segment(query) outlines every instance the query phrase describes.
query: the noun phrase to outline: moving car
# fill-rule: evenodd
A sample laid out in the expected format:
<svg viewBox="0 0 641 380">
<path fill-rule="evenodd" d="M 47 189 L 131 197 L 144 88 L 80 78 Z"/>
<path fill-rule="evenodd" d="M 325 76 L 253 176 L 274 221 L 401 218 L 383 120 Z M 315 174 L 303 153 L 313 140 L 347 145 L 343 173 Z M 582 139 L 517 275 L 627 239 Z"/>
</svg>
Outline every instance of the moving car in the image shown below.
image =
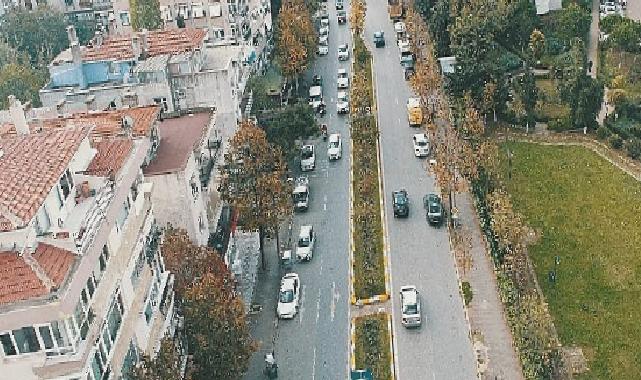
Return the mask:
<svg viewBox="0 0 641 380">
<path fill-rule="evenodd" d="M 312 86 L 322 86 L 322 76 L 318 74 L 315 74 L 312 78 Z"/>
<path fill-rule="evenodd" d="M 338 48 L 338 60 L 341 61 L 345 61 L 349 59 L 349 49 L 347 44 L 340 44 Z"/>
<path fill-rule="evenodd" d="M 413 134 L 413 139 L 414 153 L 417 158 L 426 157 L 429 155 L 430 148 L 428 139 L 426 133 Z"/>
<path fill-rule="evenodd" d="M 401 302 L 402 319 L 401 321 L 403 326 L 407 328 L 412 327 L 421 327 L 421 307 L 419 293 L 414 285 L 407 285 L 400 288 Z"/>
<path fill-rule="evenodd" d="M 424 197 L 423 201 L 426 212 L 426 218 L 429 224 L 440 225 L 443 221 L 443 209 L 442 202 L 439 196 L 433 193 L 430 193 Z"/>
<path fill-rule="evenodd" d="M 305 172 L 306 171 L 311 171 L 315 169 L 315 152 L 314 145 L 307 144 L 309 145 L 303 145 L 301 152 L 301 171 Z"/>
<path fill-rule="evenodd" d="M 378 31 L 374 33 L 373 38 L 374 44 L 376 48 L 383 47 L 385 46 L 384 32 L 382 31 Z"/>
<path fill-rule="evenodd" d="M 338 69 L 337 76 L 337 88 L 340 89 L 345 89 L 349 88 L 349 76 L 346 69 L 342 68 Z"/>
<path fill-rule="evenodd" d="M 294 273 L 287 273 L 281 280 L 277 309 L 278 318 L 283 319 L 290 319 L 295 317 L 299 308 L 300 282 L 298 274 Z"/>
<path fill-rule="evenodd" d="M 345 114 L 349 113 L 349 106 L 348 93 L 345 91 L 339 91 L 337 95 L 337 113 L 340 114 Z"/>
<path fill-rule="evenodd" d="M 407 191 L 403 189 L 395 191 L 392 192 L 393 207 L 394 217 L 409 217 L 409 200 Z"/>
<path fill-rule="evenodd" d="M 337 12 L 337 16 L 338 24 L 343 24 L 347 23 L 347 18 L 346 11 L 344 10 L 338 10 Z"/>
<path fill-rule="evenodd" d="M 344 5 L 343 0 L 336 0 L 335 3 L 335 9 L 338 10 L 342 10 L 344 9 Z"/>
<path fill-rule="evenodd" d="M 296 251 L 296 255 L 298 259 L 304 261 L 308 261 L 312 259 L 315 242 L 315 234 L 311 225 L 304 225 L 300 227 L 299 236 Z"/>
<path fill-rule="evenodd" d="M 322 95 L 322 87 L 320 86 L 312 86 L 309 90 L 309 104 L 316 112 L 320 106 L 321 105 L 323 100 Z"/>
<path fill-rule="evenodd" d="M 339 133 L 334 133 L 329 136 L 328 149 L 328 156 L 329 160 L 339 160 L 342 156 L 342 142 L 341 137 Z"/>
</svg>

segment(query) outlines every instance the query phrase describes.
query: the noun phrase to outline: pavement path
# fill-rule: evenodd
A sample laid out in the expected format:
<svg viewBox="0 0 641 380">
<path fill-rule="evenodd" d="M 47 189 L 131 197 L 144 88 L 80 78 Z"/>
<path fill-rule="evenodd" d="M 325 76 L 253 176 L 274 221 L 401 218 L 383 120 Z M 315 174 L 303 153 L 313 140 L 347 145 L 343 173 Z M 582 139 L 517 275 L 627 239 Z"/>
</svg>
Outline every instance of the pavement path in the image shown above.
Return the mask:
<svg viewBox="0 0 641 380">
<path fill-rule="evenodd" d="M 588 61 L 592 61 L 592 66 L 590 71 L 587 72 L 592 78 L 596 78 L 598 66 L 598 59 L 599 27 L 599 18 L 600 0 L 592 0 L 591 17 L 592 17 L 591 22 L 589 34 L 588 45 Z"/>
<path fill-rule="evenodd" d="M 641 2 L 638 0 L 628 0 L 627 5 L 627 16 L 634 20 L 641 21 Z"/>
<path fill-rule="evenodd" d="M 292 245 L 294 250 L 301 225 L 312 225 L 316 234 L 316 243 L 313 259 L 309 262 L 295 264 L 293 271 L 299 274 L 301 279 L 301 304 L 299 312 L 293 320 L 277 320 L 275 316 L 276 302 L 280 273 L 278 267 L 273 265 L 259 278 L 258 296 L 263 308 L 261 312 L 253 317 L 252 336 L 264 342 L 261 350 L 252 357 L 252 363 L 245 380 L 262 379 L 263 355 L 274 347 L 276 360 L 279 366 L 279 379 L 296 379 L 342 380 L 348 378 L 349 356 L 349 197 L 350 138 L 348 116 L 336 114 L 337 89 L 336 85 L 337 69 L 344 68 L 350 71 L 351 61 L 338 62 L 337 49 L 339 44 L 350 43 L 351 36 L 348 24 L 338 25 L 333 2 L 327 2 L 330 18 L 329 55 L 318 57 L 308 76 L 319 73 L 323 79 L 323 93 L 328 112 L 320 121 L 328 124 L 329 133 L 340 133 L 343 141 L 342 160 L 328 162 L 326 143 L 318 138 L 309 141 L 316 146 L 316 169 L 308 174 L 310 181 L 310 207 L 308 212 L 294 214 Z M 274 250 L 268 257 L 277 257 Z"/>
<path fill-rule="evenodd" d="M 397 380 L 434 379 L 449 379 L 464 380 L 477 378 L 476 362 L 469 334 L 469 325 L 466 321 L 453 257 L 450 253 L 447 229 L 428 227 L 422 205 L 422 196 L 435 190 L 434 178 L 426 173 L 427 160 L 414 158 L 411 135 L 421 130 L 408 128 L 406 105 L 410 92 L 401 69 L 393 25 L 388 16 L 386 2 L 369 2 L 367 12 L 364 37 L 373 55 L 382 158 L 382 170 L 385 200 L 386 221 L 391 267 L 393 329 Z M 398 289 L 405 284 L 415 284 L 422 295 L 423 315 L 423 326 L 419 329 L 409 330 L 402 327 Z M 411 208 L 409 219 L 393 219 L 391 191 L 404 187 L 410 196 Z M 384 30 L 387 44 L 386 48 L 374 48 L 371 40 L 373 31 Z"/>
</svg>

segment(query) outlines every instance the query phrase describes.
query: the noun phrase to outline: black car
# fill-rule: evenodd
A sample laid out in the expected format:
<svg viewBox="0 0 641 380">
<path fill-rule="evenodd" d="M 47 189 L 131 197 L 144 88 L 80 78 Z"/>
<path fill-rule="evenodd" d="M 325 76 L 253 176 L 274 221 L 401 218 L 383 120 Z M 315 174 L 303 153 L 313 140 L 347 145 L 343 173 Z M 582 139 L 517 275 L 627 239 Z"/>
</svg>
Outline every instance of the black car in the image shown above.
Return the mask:
<svg viewBox="0 0 641 380">
<path fill-rule="evenodd" d="M 407 81 L 415 72 L 414 63 L 409 61 L 408 62 L 404 62 L 403 61 L 402 66 L 404 70 L 404 76 Z"/>
<path fill-rule="evenodd" d="M 397 191 L 393 191 L 392 195 L 393 201 L 393 205 L 394 217 L 409 217 L 409 200 L 408 195 L 406 190 L 402 189 Z"/>
<path fill-rule="evenodd" d="M 347 18 L 346 11 L 344 10 L 338 10 L 337 13 L 337 18 L 338 24 L 344 24 L 347 22 Z"/>
<path fill-rule="evenodd" d="M 444 216 L 442 201 L 438 195 L 431 193 L 423 197 L 424 206 L 426 210 L 426 218 L 429 224 L 439 225 L 443 222 Z"/>
<path fill-rule="evenodd" d="M 376 48 L 381 47 L 385 47 L 384 31 L 378 31 L 374 33 L 373 38 L 374 43 Z"/>
<path fill-rule="evenodd" d="M 317 74 L 313 76 L 312 81 L 312 86 L 322 86 L 322 76 Z"/>
</svg>

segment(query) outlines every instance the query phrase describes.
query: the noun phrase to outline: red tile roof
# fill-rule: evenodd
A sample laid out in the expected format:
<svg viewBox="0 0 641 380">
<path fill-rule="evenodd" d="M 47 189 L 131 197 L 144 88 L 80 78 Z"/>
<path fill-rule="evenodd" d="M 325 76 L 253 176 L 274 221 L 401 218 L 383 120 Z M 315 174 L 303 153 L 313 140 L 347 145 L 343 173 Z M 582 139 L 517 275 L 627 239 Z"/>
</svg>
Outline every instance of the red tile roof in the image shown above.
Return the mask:
<svg viewBox="0 0 641 380">
<path fill-rule="evenodd" d="M 32 255 L 46 274 L 56 286 L 60 287 L 67 276 L 77 256 L 68 251 L 48 244 L 40 243 L 37 247 L 35 253 Z"/>
<path fill-rule="evenodd" d="M 122 167 L 133 147 L 133 141 L 129 139 L 106 139 L 93 144 L 94 148 L 97 149 L 97 153 L 92 160 L 85 172 L 88 175 L 106 176 L 117 173 Z"/>
<path fill-rule="evenodd" d="M 7 231 L 24 226 L 31 220 L 51 190 L 68 166 L 83 139 L 87 137 L 89 129 L 85 128 L 67 128 L 63 129 L 0 139 L 0 149 L 4 153 L 0 159 L 0 223 L 0 231 Z"/>
<path fill-rule="evenodd" d="M 128 116 L 133 120 L 132 136 L 137 137 L 148 136 L 154 123 L 158 118 L 160 108 L 155 105 L 150 105 L 116 110 L 84 113 L 79 113 L 66 117 L 47 119 L 39 119 L 30 121 L 29 126 L 31 132 L 37 132 L 43 129 L 47 129 L 60 128 L 70 126 L 95 126 L 91 132 L 93 140 L 99 140 L 104 137 L 111 137 L 125 134 L 122 125 L 123 117 Z M 8 136 L 17 134 L 13 124 L 6 124 L 0 127 L 0 136 Z"/>
<path fill-rule="evenodd" d="M 164 54 L 180 53 L 194 49 L 200 46 L 203 42 L 206 35 L 205 31 L 201 29 L 166 29 L 168 30 L 147 31 L 147 56 L 151 57 Z M 107 38 L 100 46 L 88 47 L 83 51 L 83 61 L 89 61 L 114 60 L 128 60 L 133 59 L 132 35 Z M 142 46 L 142 40 L 140 42 Z"/>
<path fill-rule="evenodd" d="M 207 130 L 210 119 L 210 113 L 198 113 L 191 116 L 185 116 L 177 118 L 167 119 L 160 123 L 158 128 L 160 137 L 160 142 L 156 157 L 151 162 L 144 170 L 144 175 L 155 175 L 175 172 L 184 169 L 191 153 L 195 147 L 199 144 Z"/>
<path fill-rule="evenodd" d="M 48 290 L 30 266 L 15 252 L 8 251 L 4 251 L 0 253 L 0 304 L 5 304 L 27 299 L 48 294 Z"/>
</svg>

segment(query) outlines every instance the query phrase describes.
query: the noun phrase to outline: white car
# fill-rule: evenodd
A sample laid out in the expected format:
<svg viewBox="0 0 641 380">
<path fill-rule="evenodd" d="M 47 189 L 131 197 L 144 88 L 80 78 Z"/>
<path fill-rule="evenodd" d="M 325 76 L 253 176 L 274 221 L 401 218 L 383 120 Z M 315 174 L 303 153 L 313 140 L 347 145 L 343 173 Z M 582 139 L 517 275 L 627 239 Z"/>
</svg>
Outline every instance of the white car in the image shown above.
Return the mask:
<svg viewBox="0 0 641 380">
<path fill-rule="evenodd" d="M 396 33 L 405 33 L 406 31 L 406 27 L 404 22 L 400 21 L 394 24 L 394 28 Z"/>
<path fill-rule="evenodd" d="M 404 53 L 410 52 L 410 45 L 409 41 L 405 40 L 399 40 L 398 42 L 398 46 L 402 55 Z"/>
<path fill-rule="evenodd" d="M 328 55 L 329 51 L 329 47 L 326 45 L 319 45 L 318 48 L 318 55 L 323 56 L 324 56 Z"/>
<path fill-rule="evenodd" d="M 337 95 L 337 113 L 340 114 L 348 114 L 349 112 L 349 104 L 348 95 L 346 91 L 339 91 Z"/>
<path fill-rule="evenodd" d="M 324 26 L 319 29 L 319 35 L 322 36 L 328 36 L 329 32 L 329 28 L 328 26 Z"/>
<path fill-rule="evenodd" d="M 339 133 L 334 133 L 329 136 L 328 149 L 328 156 L 329 160 L 339 160 L 342 156 L 342 142 L 341 137 Z"/>
<path fill-rule="evenodd" d="M 415 286 L 411 285 L 401 286 L 400 292 L 401 298 L 402 319 L 401 322 L 404 327 L 420 327 L 421 323 L 421 308 L 419 294 Z"/>
<path fill-rule="evenodd" d="M 341 61 L 345 61 L 349 59 L 349 49 L 347 44 L 340 44 L 338 48 L 338 60 Z"/>
<path fill-rule="evenodd" d="M 308 261 L 312 259 L 315 242 L 315 236 L 312 225 L 304 225 L 300 227 L 299 236 L 296 249 L 296 255 L 299 260 L 304 261 Z"/>
<path fill-rule="evenodd" d="M 281 280 L 277 309 L 278 318 L 283 319 L 289 319 L 294 318 L 297 313 L 299 307 L 300 293 L 300 282 L 298 274 L 294 273 L 287 273 Z"/>
<path fill-rule="evenodd" d="M 311 171 L 315 169 L 315 150 L 314 145 L 303 145 L 301 152 L 301 161 L 300 163 L 301 167 L 301 171 L 305 172 L 307 171 Z"/>
<path fill-rule="evenodd" d="M 340 68 L 342 69 L 338 69 L 337 78 L 337 88 L 340 89 L 345 89 L 349 88 L 349 76 L 346 69 Z"/>
<path fill-rule="evenodd" d="M 425 157 L 429 155 L 430 148 L 428 139 L 426 133 L 422 133 L 413 135 L 413 140 L 414 152 L 415 156 L 420 158 Z"/>
</svg>

